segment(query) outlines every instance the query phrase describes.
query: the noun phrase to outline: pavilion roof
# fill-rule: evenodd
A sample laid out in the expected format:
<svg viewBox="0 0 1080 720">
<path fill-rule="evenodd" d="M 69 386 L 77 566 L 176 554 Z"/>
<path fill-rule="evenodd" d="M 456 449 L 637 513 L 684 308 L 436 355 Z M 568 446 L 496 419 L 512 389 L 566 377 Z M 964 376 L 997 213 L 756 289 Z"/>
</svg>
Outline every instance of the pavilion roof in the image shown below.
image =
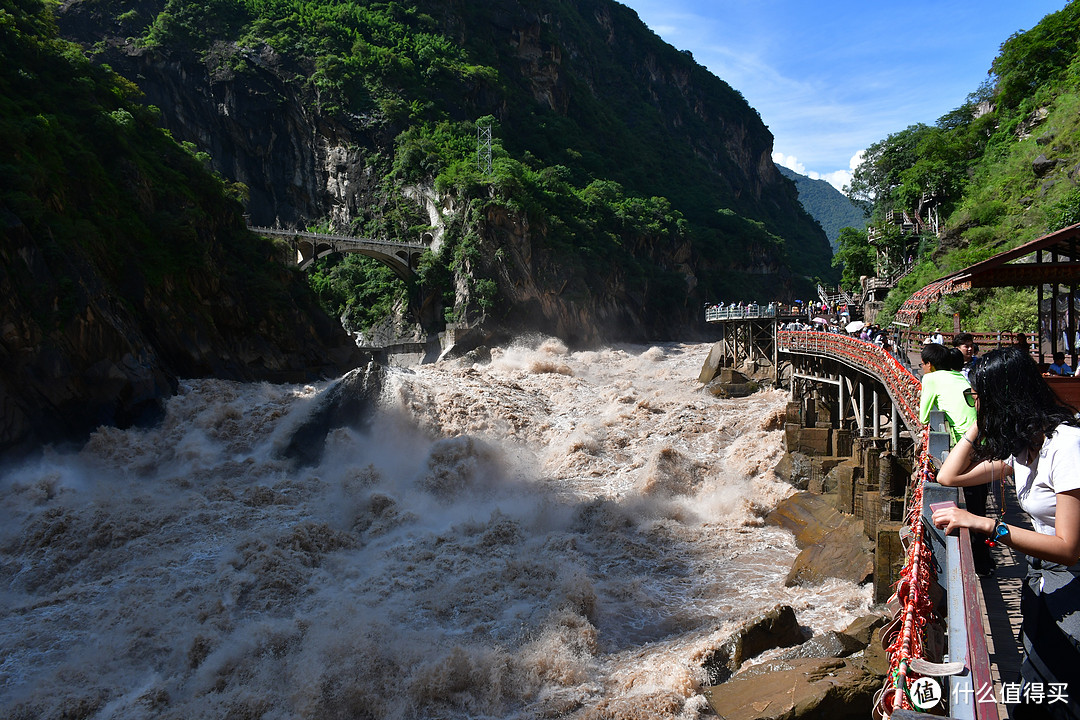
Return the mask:
<svg viewBox="0 0 1080 720">
<path fill-rule="evenodd" d="M 929 284 L 912 295 L 897 312 L 895 319 L 909 325 L 917 324 L 922 313 L 943 296 L 977 287 L 1028 286 L 1057 283 L 1069 284 L 1080 281 L 1080 222 L 1049 234 L 952 273 Z"/>
</svg>

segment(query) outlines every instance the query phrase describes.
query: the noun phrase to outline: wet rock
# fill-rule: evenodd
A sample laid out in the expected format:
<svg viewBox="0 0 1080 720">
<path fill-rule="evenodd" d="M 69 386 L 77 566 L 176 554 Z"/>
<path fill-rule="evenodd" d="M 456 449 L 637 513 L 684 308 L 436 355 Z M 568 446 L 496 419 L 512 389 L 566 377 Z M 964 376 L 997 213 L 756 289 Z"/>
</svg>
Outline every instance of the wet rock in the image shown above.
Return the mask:
<svg viewBox="0 0 1080 720">
<path fill-rule="evenodd" d="M 703 658 L 702 665 L 708 676 L 711 684 L 723 683 L 747 660 L 768 650 L 800 644 L 805 640 L 805 633 L 798 623 L 794 611 L 790 606 L 778 605 L 768 612 L 750 621 Z"/>
<path fill-rule="evenodd" d="M 718 342 L 713 344 L 699 374 L 699 383 L 707 384 L 717 376 L 720 366 L 720 362 L 723 356 L 723 342 Z"/>
<path fill-rule="evenodd" d="M 760 384 L 741 372 L 728 368 L 722 368 L 716 376 L 706 385 L 705 390 L 715 396 L 724 398 L 745 397 L 760 389 Z"/>
<path fill-rule="evenodd" d="M 845 516 L 831 506 L 824 497 L 806 492 L 792 495 L 780 502 L 767 518 L 767 523 L 785 528 L 794 534 L 797 545 L 801 548 L 820 542 L 834 529 L 845 521 Z"/>
<path fill-rule="evenodd" d="M 879 613 L 875 613 L 861 616 L 850 623 L 843 631 L 844 634 L 852 638 L 864 647 L 870 644 L 875 630 L 885 625 L 890 617 L 886 610 Z"/>
<path fill-rule="evenodd" d="M 289 440 L 278 453 L 279 457 L 293 460 L 302 465 L 313 465 L 318 463 L 323 453 L 327 434 L 333 429 L 342 427 L 363 428 L 370 419 L 370 409 L 377 401 L 382 389 L 382 367 L 370 362 L 366 368 L 351 371 L 325 390 L 316 402 L 316 407 L 292 434 Z"/>
<path fill-rule="evenodd" d="M 492 358 L 490 348 L 484 346 L 480 346 L 465 353 L 460 359 L 461 364 L 466 367 L 475 364 L 487 364 L 491 362 Z"/>
<path fill-rule="evenodd" d="M 813 637 L 800 645 L 785 651 L 777 655 L 776 659 L 781 660 L 816 658 L 837 658 L 849 656 L 864 649 L 870 643 L 861 643 L 853 637 L 837 631 L 829 631 Z"/>
<path fill-rule="evenodd" d="M 804 548 L 796 559 L 785 580 L 785 586 L 806 586 L 818 584 L 829 578 L 839 578 L 858 583 L 865 582 L 872 577 L 874 556 L 872 543 L 864 536 L 861 526 L 845 526 L 831 533 L 820 543 Z"/>
<path fill-rule="evenodd" d="M 767 523 L 787 528 L 795 535 L 796 543 L 802 550 L 794 562 L 785 582 L 787 586 L 816 584 L 830 577 L 845 579 L 860 583 L 869 578 L 873 571 L 873 545 L 863 532 L 862 523 L 835 510 L 823 497 L 810 493 L 798 493 L 782 501 L 766 519 Z"/>
<path fill-rule="evenodd" d="M 790 484 L 797 489 L 806 491 L 811 477 L 812 465 L 810 457 L 802 453 L 796 452 L 790 452 L 783 455 L 774 470 L 775 475 L 782 481 Z"/>
<path fill-rule="evenodd" d="M 792 720 L 796 718 L 828 718 L 832 720 L 863 720 L 871 716 L 874 693 L 882 686 L 883 676 L 879 675 L 860 658 L 839 658 L 817 659 L 809 658 L 766 662 L 749 668 L 725 683 L 704 689 L 704 694 L 712 708 L 726 720 Z"/>
</svg>

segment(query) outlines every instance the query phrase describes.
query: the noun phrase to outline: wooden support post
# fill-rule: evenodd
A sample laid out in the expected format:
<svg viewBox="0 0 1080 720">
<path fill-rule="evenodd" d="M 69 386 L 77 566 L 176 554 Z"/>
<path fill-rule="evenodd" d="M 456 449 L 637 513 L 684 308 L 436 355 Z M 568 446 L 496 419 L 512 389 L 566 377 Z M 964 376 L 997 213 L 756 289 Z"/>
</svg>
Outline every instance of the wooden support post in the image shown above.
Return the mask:
<svg viewBox="0 0 1080 720">
<path fill-rule="evenodd" d="M 779 323 L 777 319 L 774 319 L 771 324 L 772 326 L 772 351 L 775 382 L 778 387 L 780 379 L 780 372 L 778 352 L 778 335 Z"/>
<path fill-rule="evenodd" d="M 1068 335 L 1066 345 L 1066 350 L 1071 356 L 1071 366 L 1075 371 L 1077 367 L 1078 354 L 1078 350 L 1076 346 L 1076 338 L 1077 326 L 1075 314 L 1077 310 L 1076 304 L 1077 290 L 1077 286 L 1074 281 L 1070 286 L 1068 310 L 1067 314 L 1068 322 Z M 1070 240 L 1070 259 L 1074 261 L 1077 259 L 1077 247 L 1075 239 Z"/>
<path fill-rule="evenodd" d="M 1038 362 L 1043 363 L 1043 354 L 1041 336 L 1041 331 L 1043 315 L 1043 283 L 1037 284 L 1037 316 L 1035 332 L 1035 342 L 1038 353 Z M 1043 261 L 1042 257 L 1043 252 L 1041 249 L 1036 252 L 1036 263 L 1040 265 Z"/>
<path fill-rule="evenodd" d="M 859 392 L 858 412 L 859 418 L 859 422 L 860 436 L 865 436 L 866 422 L 866 408 L 865 387 L 865 383 L 859 380 L 858 388 Z"/>
<path fill-rule="evenodd" d="M 895 402 L 892 403 L 891 424 L 891 435 L 892 449 L 894 453 L 899 453 L 899 432 L 900 418 L 898 408 Z"/>
<path fill-rule="evenodd" d="M 1050 343 L 1051 361 L 1053 358 L 1053 354 L 1057 352 L 1058 348 L 1059 332 L 1060 327 L 1058 319 L 1059 283 L 1055 280 L 1051 289 L 1051 301 L 1050 332 Z M 1054 264 L 1058 262 L 1058 257 L 1056 251 L 1051 253 L 1051 260 Z"/>
</svg>

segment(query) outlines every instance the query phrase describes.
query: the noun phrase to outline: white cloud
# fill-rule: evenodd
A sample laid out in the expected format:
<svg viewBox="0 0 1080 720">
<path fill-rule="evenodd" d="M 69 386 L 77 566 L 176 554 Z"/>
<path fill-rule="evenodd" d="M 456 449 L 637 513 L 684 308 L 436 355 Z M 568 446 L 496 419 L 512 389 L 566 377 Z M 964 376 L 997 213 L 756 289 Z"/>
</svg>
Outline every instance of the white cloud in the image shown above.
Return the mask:
<svg viewBox="0 0 1080 720">
<path fill-rule="evenodd" d="M 844 187 L 851 184 L 851 175 L 856 167 L 860 166 L 863 161 L 863 151 L 861 150 L 852 155 L 848 163 L 849 169 L 839 169 L 830 173 L 820 173 L 807 168 L 793 155 L 787 155 L 779 151 L 772 153 L 772 162 L 776 163 L 794 171 L 800 175 L 805 175 L 812 180 L 824 180 L 842 193 Z"/>
<path fill-rule="evenodd" d="M 825 180 L 842 192 L 844 187 L 850 184 L 854 171 L 862 164 L 865 152 L 864 150 L 859 150 L 849 159 L 849 170 L 839 170 L 824 174 L 820 178 Z"/>
<path fill-rule="evenodd" d="M 849 167 L 851 171 L 856 170 L 862 163 L 864 159 L 865 154 L 865 150 L 859 150 L 850 158 L 849 163 Z"/>
<path fill-rule="evenodd" d="M 842 190 L 844 186 L 850 183 L 852 175 L 850 170 L 838 170 L 826 173 L 821 173 L 807 169 L 794 155 L 786 155 L 781 152 L 774 152 L 772 158 L 775 163 L 812 179 L 825 181 L 831 184 L 838 190 Z M 853 171 L 861 162 L 862 150 L 850 160 L 850 167 Z"/>
<path fill-rule="evenodd" d="M 799 163 L 796 157 L 792 155 L 785 155 L 779 151 L 772 154 L 773 163 L 780 165 L 800 174 L 806 174 L 805 166 L 801 163 Z"/>
<path fill-rule="evenodd" d="M 846 170 L 839 170 L 824 174 L 820 177 L 838 190 L 842 192 L 845 185 L 849 185 L 853 174 Z"/>
</svg>

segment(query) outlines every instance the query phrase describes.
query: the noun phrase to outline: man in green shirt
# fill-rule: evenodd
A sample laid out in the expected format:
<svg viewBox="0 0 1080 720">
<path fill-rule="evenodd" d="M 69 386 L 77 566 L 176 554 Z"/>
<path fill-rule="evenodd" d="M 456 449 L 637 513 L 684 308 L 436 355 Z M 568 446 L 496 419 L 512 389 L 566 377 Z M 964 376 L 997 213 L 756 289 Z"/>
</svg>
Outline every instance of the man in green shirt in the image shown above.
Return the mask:
<svg viewBox="0 0 1080 720">
<path fill-rule="evenodd" d="M 959 350 L 934 343 L 924 346 L 921 353 L 923 374 L 919 418 L 922 424 L 928 423 L 930 411 L 936 408 L 944 412 L 948 423 L 953 445 L 959 442 L 964 433 L 976 421 L 976 409 L 969 405 L 964 395 L 964 391 L 970 388 L 969 382 L 955 365 L 962 367 L 963 357 Z"/>
<path fill-rule="evenodd" d="M 976 409 L 973 401 L 969 402 L 970 395 L 965 395 L 965 390 L 970 392 L 971 386 L 961 371 L 964 364 L 964 355 L 959 349 L 934 343 L 923 346 L 921 355 L 923 371 L 919 418 L 921 423 L 927 424 L 931 410 L 936 409 L 945 412 L 953 447 L 976 420 Z M 977 574 L 987 576 L 993 574 L 994 566 L 987 544 L 973 534 L 971 540 L 973 563 Z M 963 488 L 966 509 L 972 513 L 985 516 L 988 489 L 987 485 L 978 485 Z"/>
</svg>

